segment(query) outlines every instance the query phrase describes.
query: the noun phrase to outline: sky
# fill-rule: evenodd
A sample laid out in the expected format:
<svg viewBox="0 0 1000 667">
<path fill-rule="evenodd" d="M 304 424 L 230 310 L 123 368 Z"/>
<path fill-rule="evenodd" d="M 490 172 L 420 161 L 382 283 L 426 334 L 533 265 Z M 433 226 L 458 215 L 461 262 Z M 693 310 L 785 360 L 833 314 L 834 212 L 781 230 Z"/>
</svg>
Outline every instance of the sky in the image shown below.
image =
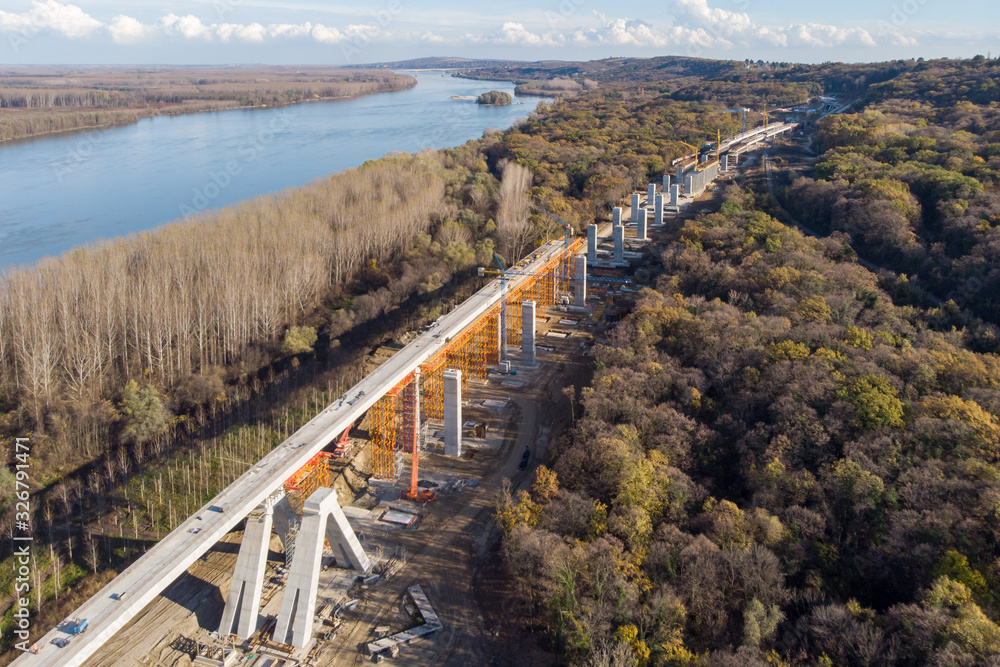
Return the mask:
<svg viewBox="0 0 1000 667">
<path fill-rule="evenodd" d="M 831 2 L 811 0 L 615 0 L 514 0 L 484 4 L 462 0 L 378 0 L 369 3 L 339 4 L 318 0 L 80 0 L 74 3 L 51 0 L 0 0 L 0 64 L 359 64 L 432 56 L 456 56 L 473 58 L 587 60 L 609 57 L 675 55 L 724 59 L 811 62 L 834 61 L 858 62 L 903 58 L 971 57 L 978 54 L 1000 56 L 1000 2 L 993 0 L 842 0 Z"/>
</svg>

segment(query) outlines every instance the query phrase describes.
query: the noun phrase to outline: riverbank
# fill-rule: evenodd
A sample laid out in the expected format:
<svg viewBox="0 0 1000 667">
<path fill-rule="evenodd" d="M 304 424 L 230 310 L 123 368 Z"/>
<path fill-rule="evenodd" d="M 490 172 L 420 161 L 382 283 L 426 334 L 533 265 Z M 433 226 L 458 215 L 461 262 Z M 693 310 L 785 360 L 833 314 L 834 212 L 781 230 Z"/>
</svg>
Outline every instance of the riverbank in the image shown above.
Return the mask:
<svg viewBox="0 0 1000 667">
<path fill-rule="evenodd" d="M 256 196 L 299 186 L 393 152 L 418 153 L 426 148 L 439 149 L 481 137 L 485 130 L 507 128 L 528 115 L 536 101 L 515 107 L 488 107 L 452 100 L 451 95 L 475 96 L 499 84 L 443 77 L 438 73 L 419 73 L 417 86 L 385 94 L 276 107 L 271 105 L 206 113 L 162 114 L 122 126 L 10 142 L 1 146 L 0 179 L 7 186 L 0 207 L 0 269 L 29 263 L 90 243 L 151 229 L 190 213 L 227 206 Z M 116 187 L 98 187 L 103 182 Z"/>
<path fill-rule="evenodd" d="M 416 78 L 404 74 L 321 68 L 254 67 L 240 68 L 176 67 L 167 69 L 147 68 L 99 69 L 95 68 L 11 68 L 0 71 L 0 143 L 85 130 L 97 130 L 129 125 L 147 117 L 239 109 L 261 109 L 315 101 L 345 100 L 378 93 L 406 90 L 416 85 Z"/>
</svg>

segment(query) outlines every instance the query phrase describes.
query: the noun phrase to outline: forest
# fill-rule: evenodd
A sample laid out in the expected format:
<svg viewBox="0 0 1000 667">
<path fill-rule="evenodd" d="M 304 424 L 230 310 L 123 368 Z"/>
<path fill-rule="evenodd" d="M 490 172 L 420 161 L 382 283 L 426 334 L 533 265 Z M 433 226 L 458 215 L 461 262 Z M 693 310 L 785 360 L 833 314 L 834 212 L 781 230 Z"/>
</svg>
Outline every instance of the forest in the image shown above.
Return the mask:
<svg viewBox="0 0 1000 667">
<path fill-rule="evenodd" d="M 577 422 L 548 467 L 539 468 L 530 491 L 500 499 L 497 514 L 505 530 L 504 555 L 524 611 L 551 634 L 554 649 L 572 665 L 991 665 L 1000 651 L 1000 627 L 996 624 L 1000 585 L 1000 357 L 969 351 L 963 332 L 936 330 L 933 313 L 894 304 L 874 275 L 856 264 L 845 238 L 812 240 L 755 209 L 753 195 L 731 186 L 720 211 L 686 223 L 663 256 L 664 276 L 642 293 L 634 311 L 595 351 L 596 377 L 580 394 Z"/>
<path fill-rule="evenodd" d="M 822 120 L 816 142 L 822 154 L 813 175 L 803 175 L 788 186 L 784 197 L 792 213 L 805 223 L 826 234 L 835 231 L 848 234 L 863 251 L 862 255 L 924 284 L 939 299 L 966 310 L 994 326 L 979 327 L 978 349 L 998 352 L 1000 316 L 1000 154 L 1000 90 L 995 82 L 1000 70 L 998 60 L 928 62 L 888 82 L 872 86 L 869 103 L 861 113 L 832 117 Z"/>
<path fill-rule="evenodd" d="M 574 665 L 969 665 L 997 665 L 1000 645 L 1000 371 L 996 327 L 997 217 L 992 209 L 996 102 L 985 97 L 997 63 L 980 57 L 971 61 L 939 61 L 744 70 L 751 94 L 773 99 L 774 81 L 805 86 L 804 97 L 827 86 L 857 98 L 856 112 L 825 118 L 815 130 L 816 168 L 801 172 L 779 196 L 797 218 L 821 232 L 816 240 L 778 221 L 762 179 L 728 187 L 712 214 L 703 214 L 669 231 L 659 280 L 641 294 L 634 311 L 594 349 L 595 376 L 590 386 L 573 388 L 575 425 L 534 477 L 530 490 L 500 495 L 496 513 L 513 600 L 529 632 L 542 632 L 559 661 Z M 731 121 L 704 111 L 712 99 L 726 105 L 732 82 L 719 78 L 664 95 L 638 89 L 634 81 L 556 102 L 506 136 L 495 152 L 532 167 L 539 196 L 567 194 L 582 217 L 605 214 L 612 201 L 658 177 L 667 161 Z M 935 90 L 934 100 L 897 98 L 895 90 Z M 857 264 L 859 254 L 897 271 L 872 272 Z M 917 281 L 941 292 L 937 301 L 918 297 Z"/>
<path fill-rule="evenodd" d="M 234 67 L 226 68 L 188 67 L 115 69 L 111 68 L 38 68 L 10 66 L 0 70 L 0 141 L 85 128 L 108 127 L 133 123 L 142 117 L 236 108 L 251 108 L 357 96 L 404 89 L 417 84 L 413 77 L 393 73 L 311 67 Z"/>
</svg>

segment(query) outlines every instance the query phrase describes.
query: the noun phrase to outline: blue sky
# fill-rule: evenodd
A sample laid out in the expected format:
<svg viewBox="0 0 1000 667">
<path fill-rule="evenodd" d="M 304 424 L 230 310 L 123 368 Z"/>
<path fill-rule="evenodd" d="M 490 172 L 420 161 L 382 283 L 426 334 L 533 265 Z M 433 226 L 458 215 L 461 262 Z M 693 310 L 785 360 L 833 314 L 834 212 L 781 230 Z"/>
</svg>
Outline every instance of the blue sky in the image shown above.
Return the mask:
<svg viewBox="0 0 1000 667">
<path fill-rule="evenodd" d="M 809 0 L 664 0 L 658 2 L 575 0 L 515 0 L 482 5 L 466 0 L 379 0 L 370 3 L 338 4 L 306 0 L 107 0 L 64 2 L 57 0 L 0 0 L 0 64 L 58 63 L 63 64 L 349 64 L 443 55 L 483 58 L 588 60 L 613 56 L 685 55 L 702 57 L 813 62 L 830 60 L 863 61 L 916 57 L 969 57 L 978 54 L 1000 55 L 1000 1 L 987 0 L 841 0 L 832 3 Z"/>
</svg>

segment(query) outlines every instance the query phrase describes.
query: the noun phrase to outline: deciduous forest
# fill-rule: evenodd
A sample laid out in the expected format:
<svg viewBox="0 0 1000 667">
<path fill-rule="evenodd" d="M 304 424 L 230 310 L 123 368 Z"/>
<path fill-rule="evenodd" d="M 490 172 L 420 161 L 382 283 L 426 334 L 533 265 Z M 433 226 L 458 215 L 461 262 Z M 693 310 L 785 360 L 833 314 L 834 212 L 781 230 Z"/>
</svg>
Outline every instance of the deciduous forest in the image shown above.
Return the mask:
<svg viewBox="0 0 1000 667">
<path fill-rule="evenodd" d="M 1000 649 L 1000 366 L 996 326 L 997 220 L 992 207 L 995 98 L 988 97 L 996 60 L 818 67 L 811 82 L 800 67 L 740 73 L 769 97 L 775 81 L 803 81 L 806 95 L 839 79 L 857 97 L 856 112 L 825 118 L 817 127 L 815 169 L 794 174 L 780 197 L 796 216 L 822 233 L 812 240 L 767 214 L 775 209 L 761 178 L 725 190 L 720 209 L 670 229 L 660 278 L 640 295 L 634 311 L 595 348 L 593 384 L 577 389 L 574 426 L 527 492 L 503 495 L 496 504 L 513 599 L 562 661 L 586 665 L 995 665 Z M 634 82 L 559 102 L 507 136 L 503 147 L 536 172 L 536 183 L 586 202 L 595 215 L 628 191 L 656 178 L 679 141 L 697 145 L 721 119 L 688 113 L 713 99 L 731 105 L 728 80 L 720 88 L 705 80 L 659 96 L 641 93 Z M 607 175 L 574 178 L 579 164 L 602 165 Z M 858 253 L 893 269 L 874 274 L 857 263 Z M 930 99 L 895 97 L 899 90 L 934 90 Z"/>
</svg>

